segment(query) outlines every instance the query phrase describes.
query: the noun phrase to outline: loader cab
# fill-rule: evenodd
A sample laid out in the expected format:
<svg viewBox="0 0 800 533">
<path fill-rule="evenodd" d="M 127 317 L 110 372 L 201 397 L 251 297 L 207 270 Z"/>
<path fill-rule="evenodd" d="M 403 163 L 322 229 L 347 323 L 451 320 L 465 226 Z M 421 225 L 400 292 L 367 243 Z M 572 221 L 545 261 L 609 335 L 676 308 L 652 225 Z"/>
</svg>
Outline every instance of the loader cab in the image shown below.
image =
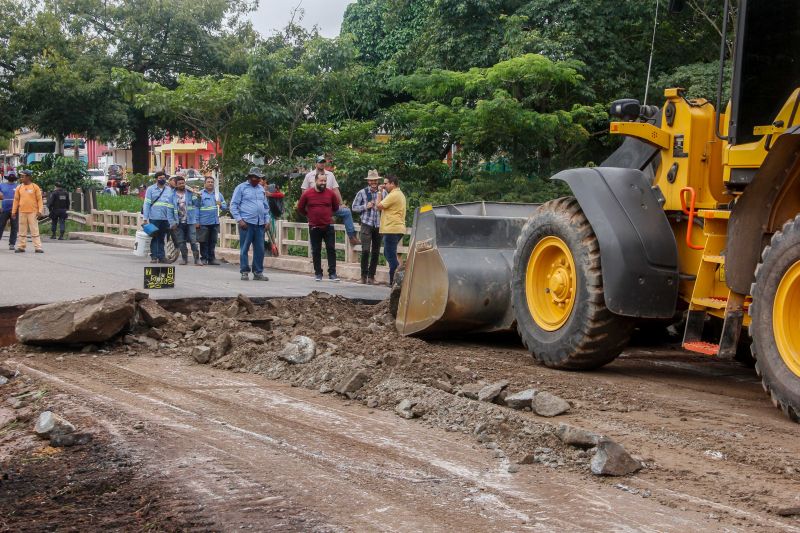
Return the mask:
<svg viewBox="0 0 800 533">
<path fill-rule="evenodd" d="M 800 4 L 795 0 L 740 0 L 728 134 L 730 145 L 737 145 L 757 142 L 764 136 L 756 133 L 755 128 L 772 125 L 789 98 L 800 83 Z M 788 122 L 781 127 L 789 127 L 797 122 L 798 100 L 796 96 Z"/>
</svg>

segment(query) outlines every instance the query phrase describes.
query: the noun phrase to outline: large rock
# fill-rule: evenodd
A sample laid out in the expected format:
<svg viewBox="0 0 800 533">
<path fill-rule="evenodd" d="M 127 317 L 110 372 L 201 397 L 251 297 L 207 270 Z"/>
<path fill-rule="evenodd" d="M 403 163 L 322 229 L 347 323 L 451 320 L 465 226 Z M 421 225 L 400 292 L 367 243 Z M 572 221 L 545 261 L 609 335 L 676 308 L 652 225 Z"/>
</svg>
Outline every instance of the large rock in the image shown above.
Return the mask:
<svg viewBox="0 0 800 533">
<path fill-rule="evenodd" d="M 533 411 L 540 416 L 549 417 L 557 416 L 566 412 L 570 409 L 570 404 L 565 400 L 547 392 L 539 392 L 534 397 L 532 403 Z"/>
<path fill-rule="evenodd" d="M 194 347 L 191 354 L 197 363 L 202 364 L 206 364 L 210 361 L 212 354 L 212 348 L 207 346 L 200 345 Z"/>
<path fill-rule="evenodd" d="M 290 341 L 278 355 L 279 358 L 293 364 L 304 364 L 310 362 L 315 358 L 317 351 L 316 343 L 308 337 L 304 336 L 296 336 Z"/>
<path fill-rule="evenodd" d="M 406 419 L 411 419 L 415 417 L 413 410 L 413 408 L 417 403 L 408 399 L 403 399 L 395 408 L 395 413 L 399 416 Z"/>
<path fill-rule="evenodd" d="M 70 422 L 51 411 L 45 411 L 40 414 L 35 425 L 34 430 L 37 435 L 43 438 L 49 439 L 56 435 L 63 435 L 75 432 L 75 427 Z"/>
<path fill-rule="evenodd" d="M 257 344 L 264 344 L 266 341 L 266 336 L 264 333 L 260 333 L 253 331 L 244 331 L 234 334 L 234 341 L 238 344 L 252 343 Z"/>
<path fill-rule="evenodd" d="M 520 410 L 526 408 L 531 408 L 533 399 L 537 393 L 537 389 L 527 389 L 508 396 L 504 400 L 506 405 L 511 408 Z"/>
<path fill-rule="evenodd" d="M 369 379 L 369 375 L 363 370 L 356 370 L 335 386 L 334 389 L 337 393 L 344 395 L 348 393 L 352 393 L 360 389 Z"/>
<path fill-rule="evenodd" d="M 171 315 L 165 310 L 154 300 L 148 298 L 138 302 L 139 315 L 142 321 L 147 325 L 151 327 L 159 327 L 165 325 L 170 321 Z"/>
<path fill-rule="evenodd" d="M 597 450 L 590 464 L 591 472 L 596 475 L 621 476 L 631 474 L 637 471 L 642 467 L 641 463 L 630 456 L 621 445 L 609 439 L 602 439 L 597 446 Z"/>
<path fill-rule="evenodd" d="M 19 317 L 16 324 L 16 335 L 19 341 L 26 344 L 68 344 L 105 342 L 119 333 L 130 324 L 135 314 L 135 291 L 123 291 L 105 295 L 101 295 L 75 301 L 54 303 L 33 308 Z"/>
<path fill-rule="evenodd" d="M 493 402 L 503 391 L 509 384 L 509 381 L 505 380 L 493 383 L 484 387 L 479 391 L 477 400 L 481 401 L 488 402 Z"/>
<path fill-rule="evenodd" d="M 597 445 L 600 440 L 600 436 L 581 428 L 579 428 L 565 424 L 560 424 L 555 433 L 564 444 L 582 448 L 591 448 Z"/>
<path fill-rule="evenodd" d="M 254 304 L 250 299 L 250 298 L 243 294 L 239 294 L 237 297 L 237 301 L 240 307 L 245 309 L 248 314 L 253 314 L 256 312 L 256 308 Z"/>
<path fill-rule="evenodd" d="M 218 337 L 213 346 L 212 351 L 211 357 L 214 359 L 219 359 L 223 357 L 227 354 L 230 349 L 232 345 L 232 337 L 228 332 L 224 332 Z"/>
</svg>

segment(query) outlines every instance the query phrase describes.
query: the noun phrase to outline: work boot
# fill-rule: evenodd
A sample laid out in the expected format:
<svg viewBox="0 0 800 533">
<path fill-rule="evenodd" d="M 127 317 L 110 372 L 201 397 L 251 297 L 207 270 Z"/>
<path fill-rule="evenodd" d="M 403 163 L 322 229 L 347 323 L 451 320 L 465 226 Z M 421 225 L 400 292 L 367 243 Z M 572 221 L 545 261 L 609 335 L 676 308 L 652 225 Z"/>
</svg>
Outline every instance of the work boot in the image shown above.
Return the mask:
<svg viewBox="0 0 800 533">
<path fill-rule="evenodd" d="M 360 282 L 362 284 L 367 284 L 367 278 L 366 276 L 362 276 Z"/>
<path fill-rule="evenodd" d="M 43 253 L 45 252 L 41 249 L 37 249 L 36 248 L 35 253 Z"/>
<path fill-rule="evenodd" d="M 262 273 L 256 273 L 255 275 L 254 273 L 253 280 L 256 281 L 269 281 L 269 278 Z"/>
<path fill-rule="evenodd" d="M 249 274 L 247 272 L 243 272 L 242 274 L 241 272 L 241 280 L 249 280 Z"/>
<path fill-rule="evenodd" d="M 25 253 L 25 249 L 20 248 L 16 248 L 15 251 L 15 253 Z"/>
<path fill-rule="evenodd" d="M 51 240 L 55 240 L 56 239 L 56 235 L 54 232 L 50 237 Z"/>
<path fill-rule="evenodd" d="M 215 260 L 217 259 L 212 259 L 207 262 L 207 264 L 215 266 L 222 264 Z"/>
<path fill-rule="evenodd" d="M 198 266 L 202 266 L 201 262 L 199 257 L 195 256 L 194 259 L 194 264 Z"/>
<path fill-rule="evenodd" d="M 367 279 L 367 283 L 370 285 L 375 285 L 376 283 L 376 281 L 374 277 L 370 277 Z"/>
<path fill-rule="evenodd" d="M 15 245 L 13 244 L 9 244 L 9 247 L 8 245 L 9 250 L 15 250 Z"/>
<path fill-rule="evenodd" d="M 58 239 L 59 240 L 64 240 L 64 233 L 61 233 Z"/>
<path fill-rule="evenodd" d="M 157 263 L 159 262 L 158 258 L 151 258 L 150 261 L 150 263 Z"/>
<path fill-rule="evenodd" d="M 329 281 L 334 282 L 339 282 L 341 281 L 339 277 L 335 274 L 330 274 L 329 277 Z"/>
<path fill-rule="evenodd" d="M 182 265 L 186 265 L 188 264 L 188 260 L 186 256 L 182 256 L 180 264 Z"/>
</svg>

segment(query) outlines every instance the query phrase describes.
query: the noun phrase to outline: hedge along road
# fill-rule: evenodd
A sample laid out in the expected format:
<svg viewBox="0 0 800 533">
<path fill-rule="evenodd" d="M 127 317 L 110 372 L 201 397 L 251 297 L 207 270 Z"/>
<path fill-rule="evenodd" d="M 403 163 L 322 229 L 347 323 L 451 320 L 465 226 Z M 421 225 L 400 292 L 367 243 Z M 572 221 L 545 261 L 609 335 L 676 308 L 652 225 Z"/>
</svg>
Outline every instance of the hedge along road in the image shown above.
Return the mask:
<svg viewBox="0 0 800 533">
<path fill-rule="evenodd" d="M 31 246 L 26 254 L 16 254 L 8 248 L 5 235 L 0 245 L 0 267 L 6 280 L 19 280 L 12 283 L 5 283 L 0 295 L 0 306 L 41 304 L 70 300 L 132 288 L 143 289 L 144 268 L 151 265 L 145 258 L 137 257 L 129 250 L 80 241 L 53 241 L 43 237 L 44 254 L 34 254 Z M 316 290 L 355 299 L 378 301 L 388 297 L 388 287 L 363 285 L 347 282 L 315 282 L 312 276 L 265 269 L 270 282 L 240 281 L 237 265 L 225 264 L 217 266 L 176 265 L 176 288 L 147 291 L 156 299 L 235 297 L 240 292 L 252 297 L 283 297 L 304 296 Z"/>
</svg>

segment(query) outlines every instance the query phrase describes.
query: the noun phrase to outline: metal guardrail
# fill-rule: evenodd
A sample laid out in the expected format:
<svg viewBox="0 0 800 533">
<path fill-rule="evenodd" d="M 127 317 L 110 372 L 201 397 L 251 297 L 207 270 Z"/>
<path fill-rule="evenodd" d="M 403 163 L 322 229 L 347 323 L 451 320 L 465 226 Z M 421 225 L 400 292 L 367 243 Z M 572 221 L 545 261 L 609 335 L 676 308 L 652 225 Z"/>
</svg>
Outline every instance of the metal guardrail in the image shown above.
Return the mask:
<svg viewBox="0 0 800 533">
<path fill-rule="evenodd" d="M 120 235 L 135 236 L 136 231 L 141 228 L 143 218 L 141 213 L 104 210 L 92 210 L 91 214 L 87 214 L 70 211 L 69 219 L 90 227 L 93 232 L 109 233 Z M 311 257 L 311 250 L 308 234 L 308 227 L 307 223 L 277 220 L 275 233 L 278 247 L 282 256 L 290 256 Z M 239 236 L 238 227 L 234 219 L 227 217 L 221 217 L 218 241 L 218 247 L 226 249 L 238 249 Z M 337 237 L 336 249 L 344 251 L 344 261 L 348 263 L 357 263 L 360 259 L 361 245 L 350 245 L 345 234 L 345 228 L 343 224 L 334 224 Z M 402 241 L 398 248 L 398 252 L 402 255 L 407 255 L 408 247 Z M 361 226 L 356 223 L 356 231 Z M 406 230 L 406 235 L 410 235 L 410 230 Z"/>
</svg>

